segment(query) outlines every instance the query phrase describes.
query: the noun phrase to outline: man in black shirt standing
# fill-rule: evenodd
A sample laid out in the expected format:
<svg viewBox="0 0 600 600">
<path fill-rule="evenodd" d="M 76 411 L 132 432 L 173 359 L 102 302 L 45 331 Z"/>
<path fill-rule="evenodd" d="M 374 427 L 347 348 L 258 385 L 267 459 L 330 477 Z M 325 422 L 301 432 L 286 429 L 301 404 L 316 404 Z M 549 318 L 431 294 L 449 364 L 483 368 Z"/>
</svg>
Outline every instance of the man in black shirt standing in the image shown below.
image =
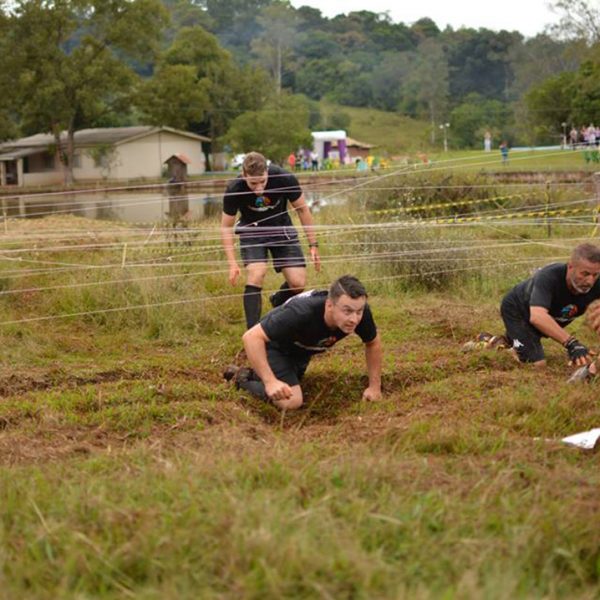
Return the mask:
<svg viewBox="0 0 600 600">
<path fill-rule="evenodd" d="M 272 306 L 279 306 L 289 298 L 303 290 L 306 283 L 306 265 L 298 237 L 287 210 L 287 201 L 296 210 L 309 242 L 311 258 L 318 272 L 320 268 L 320 260 L 312 216 L 304 198 L 303 193 L 295 176 L 274 165 L 268 166 L 263 154 L 252 152 L 245 156 L 242 167 L 242 174 L 228 185 L 224 196 L 221 226 L 221 236 L 229 267 L 229 281 L 233 286 L 241 273 L 236 259 L 234 247 L 234 233 L 240 236 L 241 256 L 247 271 L 247 278 L 243 299 L 247 328 L 254 326 L 260 319 L 262 308 L 261 292 L 268 265 L 268 254 L 271 254 L 275 271 L 284 273 L 285 281 L 280 290 L 271 296 Z M 234 224 L 238 211 L 241 215 L 239 222 Z"/>
<path fill-rule="evenodd" d="M 324 352 L 346 336 L 356 332 L 364 343 L 369 383 L 362 397 L 367 400 L 378 400 L 381 396 L 382 349 L 379 335 L 367 302 L 367 293 L 362 284 L 353 276 L 345 275 L 334 282 L 328 291 L 308 291 L 295 296 L 271 311 L 257 324 L 246 332 L 243 337 L 244 346 L 252 369 L 238 369 L 225 374 L 226 378 L 235 379 L 238 386 L 261 398 L 269 399 L 278 407 L 284 409 L 298 409 L 304 401 L 300 382 L 312 356 Z"/>
<path fill-rule="evenodd" d="M 546 362 L 541 337 L 549 337 L 563 345 L 572 364 L 582 367 L 591 361 L 589 350 L 573 336 L 563 329 L 576 318 L 584 313 L 589 304 L 600 297 L 600 248 L 586 242 L 575 248 L 568 263 L 554 263 L 540 269 L 531 278 L 516 285 L 504 298 L 501 305 L 501 314 L 506 327 L 506 337 L 521 362 L 532 363 L 537 366 L 545 366 Z"/>
</svg>

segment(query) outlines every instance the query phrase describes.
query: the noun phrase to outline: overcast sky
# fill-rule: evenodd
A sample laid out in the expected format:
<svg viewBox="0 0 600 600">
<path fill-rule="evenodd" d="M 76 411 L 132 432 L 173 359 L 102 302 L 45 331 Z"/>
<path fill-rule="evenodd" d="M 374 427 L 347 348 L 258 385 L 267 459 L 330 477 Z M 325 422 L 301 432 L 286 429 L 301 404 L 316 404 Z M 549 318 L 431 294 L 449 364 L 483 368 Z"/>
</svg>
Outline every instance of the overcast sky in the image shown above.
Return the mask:
<svg viewBox="0 0 600 600">
<path fill-rule="evenodd" d="M 434 20 L 441 30 L 449 25 L 456 29 L 461 27 L 516 30 L 528 37 L 533 36 L 543 31 L 546 24 L 557 22 L 557 15 L 550 11 L 547 0 L 419 0 L 414 1 L 402 0 L 291 0 L 291 4 L 295 7 L 306 5 L 320 9 L 324 16 L 329 17 L 353 11 L 368 10 L 372 12 L 388 12 L 393 22 L 402 22 L 409 24 L 423 17 L 428 17 Z"/>
</svg>

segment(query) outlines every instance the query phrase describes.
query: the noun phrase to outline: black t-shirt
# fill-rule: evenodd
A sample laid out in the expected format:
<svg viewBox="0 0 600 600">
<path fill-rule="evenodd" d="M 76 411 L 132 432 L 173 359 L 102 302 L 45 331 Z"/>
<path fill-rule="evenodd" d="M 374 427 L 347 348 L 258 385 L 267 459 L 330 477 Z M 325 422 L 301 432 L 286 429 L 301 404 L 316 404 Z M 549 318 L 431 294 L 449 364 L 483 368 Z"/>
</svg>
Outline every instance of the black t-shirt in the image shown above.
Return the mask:
<svg viewBox="0 0 600 600">
<path fill-rule="evenodd" d="M 272 310 L 264 316 L 260 323 L 271 343 L 286 353 L 312 355 L 323 352 L 348 335 L 339 329 L 329 329 L 324 320 L 325 302 L 327 298 L 327 291 L 311 290 L 292 297 L 284 304 Z M 355 331 L 364 343 L 371 342 L 377 336 L 377 331 L 371 311 L 367 303 L 364 310 L 362 318 Z"/>
<path fill-rule="evenodd" d="M 227 185 L 223 201 L 223 212 L 228 215 L 235 216 L 239 210 L 241 214 L 240 225 L 250 224 L 269 227 L 278 226 L 291 226 L 291 220 L 287 211 L 287 202 L 297 200 L 303 194 L 296 177 L 278 166 L 270 165 L 268 169 L 268 177 L 264 192 L 260 196 L 250 190 L 245 180 L 241 175 Z"/>
<path fill-rule="evenodd" d="M 563 263 L 553 263 L 542 268 L 535 273 L 533 277 L 518 284 L 507 295 L 507 299 L 517 306 L 525 318 L 529 320 L 531 306 L 539 306 L 547 309 L 549 313 L 560 326 L 565 327 L 577 317 L 583 314 L 590 303 L 600 297 L 600 279 L 596 282 L 589 292 L 582 294 L 575 294 L 569 290 L 566 281 L 567 265 Z"/>
</svg>

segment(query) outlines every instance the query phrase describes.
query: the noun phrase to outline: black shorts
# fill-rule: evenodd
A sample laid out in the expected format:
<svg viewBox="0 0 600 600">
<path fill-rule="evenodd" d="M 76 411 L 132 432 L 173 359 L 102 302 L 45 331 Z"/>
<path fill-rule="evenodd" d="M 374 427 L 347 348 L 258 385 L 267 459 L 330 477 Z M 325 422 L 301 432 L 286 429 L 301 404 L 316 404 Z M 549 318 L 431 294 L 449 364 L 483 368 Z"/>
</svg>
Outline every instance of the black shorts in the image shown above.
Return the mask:
<svg viewBox="0 0 600 600">
<path fill-rule="evenodd" d="M 515 350 L 520 361 L 528 363 L 536 362 L 544 360 L 545 356 L 541 340 L 543 336 L 528 320 L 522 313 L 520 307 L 516 306 L 510 296 L 506 296 L 501 303 L 501 315 L 506 328 L 506 336 L 513 349 Z"/>
<path fill-rule="evenodd" d="M 279 273 L 283 268 L 292 267 L 306 267 L 306 263 L 302 249 L 297 234 L 293 228 L 285 228 L 287 235 L 274 235 L 270 237 L 252 237 L 244 235 L 240 237 L 240 247 L 241 255 L 244 267 L 251 263 L 264 262 L 268 262 L 268 255 L 271 254 L 274 270 Z"/>
<path fill-rule="evenodd" d="M 282 352 L 272 344 L 267 344 L 267 356 L 269 365 L 277 378 L 291 386 L 299 385 L 302 378 L 308 366 L 311 356 L 302 354 L 288 354 Z"/>
</svg>

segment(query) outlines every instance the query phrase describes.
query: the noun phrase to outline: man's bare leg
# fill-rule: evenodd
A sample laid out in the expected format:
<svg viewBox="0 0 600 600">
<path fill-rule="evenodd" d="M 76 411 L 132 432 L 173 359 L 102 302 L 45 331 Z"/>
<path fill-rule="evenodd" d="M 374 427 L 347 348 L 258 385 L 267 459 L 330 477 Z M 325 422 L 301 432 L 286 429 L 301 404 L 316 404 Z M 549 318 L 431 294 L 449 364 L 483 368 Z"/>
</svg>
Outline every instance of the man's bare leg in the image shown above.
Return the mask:
<svg viewBox="0 0 600 600">
<path fill-rule="evenodd" d="M 273 307 L 277 307 L 284 303 L 290 298 L 304 290 L 306 283 L 306 267 L 286 267 L 281 270 L 285 280 L 280 289 L 270 296 L 270 301 Z"/>
</svg>

